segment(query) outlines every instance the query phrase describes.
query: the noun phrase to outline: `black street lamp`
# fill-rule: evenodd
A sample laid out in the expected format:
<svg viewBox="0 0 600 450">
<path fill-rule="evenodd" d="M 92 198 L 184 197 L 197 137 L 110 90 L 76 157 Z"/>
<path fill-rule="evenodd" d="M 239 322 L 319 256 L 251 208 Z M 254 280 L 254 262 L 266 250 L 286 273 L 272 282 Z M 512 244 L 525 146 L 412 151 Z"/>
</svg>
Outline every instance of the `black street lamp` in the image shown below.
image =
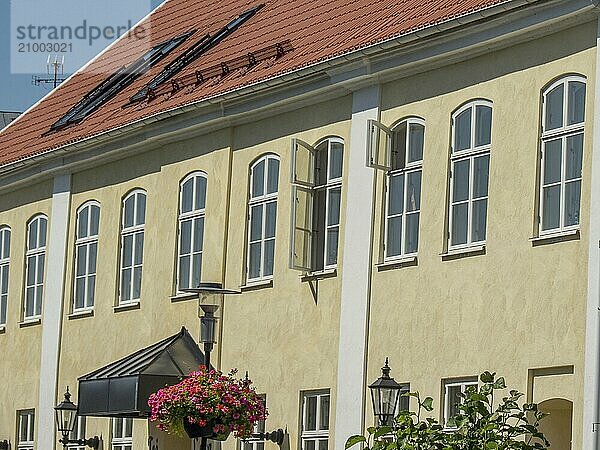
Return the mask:
<svg viewBox="0 0 600 450">
<path fill-rule="evenodd" d="M 68 386 L 64 396 L 64 400 L 54 408 L 57 427 L 58 431 L 62 434 L 62 439 L 59 440 L 65 449 L 70 444 L 84 445 L 92 448 L 96 450 L 99 448 L 99 437 L 95 436 L 89 439 L 79 439 L 73 440 L 69 439 L 69 435 L 74 429 L 76 422 L 78 408 L 70 399 L 71 395 Z"/>
<path fill-rule="evenodd" d="M 199 305 L 198 316 L 200 319 L 200 340 L 203 344 L 205 360 L 204 362 L 207 370 L 210 370 L 211 354 L 213 347 L 216 342 L 216 326 L 217 318 L 215 315 L 227 294 L 239 294 L 242 292 L 224 289 L 221 283 L 206 282 L 198 284 L 198 287 L 192 288 L 182 289 L 183 292 L 197 294 L 199 295 Z M 207 438 L 201 437 L 201 450 L 206 450 L 207 442 Z"/>
<path fill-rule="evenodd" d="M 391 425 L 401 393 L 402 386 L 389 376 L 391 370 L 388 364 L 388 358 L 386 358 L 384 367 L 382 369 L 382 376 L 370 385 L 371 395 L 374 414 L 379 420 L 379 426 Z"/>
</svg>

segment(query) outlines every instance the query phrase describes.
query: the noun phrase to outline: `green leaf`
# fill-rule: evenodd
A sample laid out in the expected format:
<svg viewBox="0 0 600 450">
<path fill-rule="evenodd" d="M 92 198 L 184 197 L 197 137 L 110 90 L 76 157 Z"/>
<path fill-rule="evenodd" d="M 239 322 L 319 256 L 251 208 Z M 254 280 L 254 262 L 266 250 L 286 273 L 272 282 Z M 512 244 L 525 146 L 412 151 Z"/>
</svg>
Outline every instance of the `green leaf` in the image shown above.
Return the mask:
<svg viewBox="0 0 600 450">
<path fill-rule="evenodd" d="M 506 383 L 504 378 L 502 376 L 495 381 L 493 385 L 494 387 L 494 389 L 505 389 L 506 387 Z"/>
<path fill-rule="evenodd" d="M 486 450 L 498 450 L 498 444 L 495 442 L 488 442 L 486 445 Z"/>
<path fill-rule="evenodd" d="M 360 435 L 354 435 L 347 439 L 345 446 L 345 450 L 353 446 L 358 443 L 362 442 L 366 442 L 366 438 L 364 436 Z"/>
<path fill-rule="evenodd" d="M 433 409 L 433 399 L 432 397 L 428 397 L 424 399 L 421 405 L 426 411 L 431 412 Z"/>
<path fill-rule="evenodd" d="M 391 433 L 392 431 L 391 427 L 387 426 L 383 426 L 379 428 L 378 428 L 374 435 L 373 434 L 374 439 L 376 439 L 387 434 Z"/>
<path fill-rule="evenodd" d="M 480 375 L 480 378 L 481 382 L 486 383 L 493 383 L 494 381 L 495 372 L 494 374 L 493 374 L 488 371 L 486 371 Z"/>
</svg>

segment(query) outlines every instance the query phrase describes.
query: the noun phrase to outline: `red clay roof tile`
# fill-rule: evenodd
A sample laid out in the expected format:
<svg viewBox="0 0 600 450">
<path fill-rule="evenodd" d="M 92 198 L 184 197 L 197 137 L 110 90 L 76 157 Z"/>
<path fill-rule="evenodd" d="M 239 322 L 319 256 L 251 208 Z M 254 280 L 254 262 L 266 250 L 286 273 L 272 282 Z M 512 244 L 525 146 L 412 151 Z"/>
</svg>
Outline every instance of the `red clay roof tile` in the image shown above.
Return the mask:
<svg viewBox="0 0 600 450">
<path fill-rule="evenodd" d="M 220 79 L 209 80 L 197 86 L 187 86 L 174 94 L 158 95 L 156 99 L 125 108 L 131 96 L 144 86 L 170 62 L 180 55 L 206 33 L 214 33 L 242 12 L 258 4 L 262 0 L 168 0 L 146 20 L 152 27 L 152 42 L 159 43 L 193 29 L 198 29 L 196 33 L 158 64 L 77 125 L 49 134 L 50 126 L 60 118 L 85 95 L 107 78 L 108 74 L 132 62 L 146 51 L 132 40 L 122 39 L 63 84 L 0 134 L 0 167 L 92 136 L 100 134 L 169 109 L 175 108 L 296 70 L 388 39 L 496 5 L 509 2 L 511 0 L 352 0 L 268 0 L 260 11 L 221 43 L 207 52 L 178 74 L 176 78 L 194 76 L 195 72 L 273 45 L 289 40 L 293 50 L 281 58 L 262 61 L 248 70 L 237 69 Z"/>
</svg>

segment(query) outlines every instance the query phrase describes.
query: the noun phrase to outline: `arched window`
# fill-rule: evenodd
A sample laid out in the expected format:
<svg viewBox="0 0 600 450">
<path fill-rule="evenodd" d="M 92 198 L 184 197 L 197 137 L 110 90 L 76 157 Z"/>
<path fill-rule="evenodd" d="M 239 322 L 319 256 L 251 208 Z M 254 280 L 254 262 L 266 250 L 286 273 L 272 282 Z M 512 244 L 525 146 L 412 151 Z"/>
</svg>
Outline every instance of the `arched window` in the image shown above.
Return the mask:
<svg viewBox="0 0 600 450">
<path fill-rule="evenodd" d="M 139 301 L 141 293 L 144 237 L 146 206 L 146 193 L 142 190 L 135 190 L 128 194 L 123 201 L 122 212 L 121 241 L 121 257 L 119 303 L 129 303 Z"/>
<path fill-rule="evenodd" d="M 254 281 L 272 277 L 274 265 L 275 233 L 276 227 L 277 203 L 280 161 L 276 155 L 267 155 L 262 157 L 251 166 L 250 175 L 249 218 L 248 232 L 247 281 Z"/>
<path fill-rule="evenodd" d="M 206 174 L 197 172 L 187 176 L 181 183 L 180 188 L 179 229 L 178 262 L 178 268 L 177 287 L 179 291 L 188 288 L 197 287 L 201 281 L 201 277 L 205 215 L 207 181 Z"/>
<path fill-rule="evenodd" d="M 543 112 L 541 146 L 540 227 L 540 234 L 557 232 L 578 228 L 580 221 L 580 209 L 586 91 L 586 79 L 578 76 L 568 76 L 554 83 L 543 93 Z"/>
<path fill-rule="evenodd" d="M 47 222 L 46 216 L 42 215 L 38 215 L 31 219 L 27 225 L 26 269 L 25 285 L 24 320 L 29 320 L 41 317 L 42 311 L 46 248 Z"/>
<path fill-rule="evenodd" d="M 422 119 L 410 118 L 401 122 L 394 128 L 392 136 L 391 169 L 388 173 L 386 211 L 386 233 L 385 260 L 391 260 L 416 254 L 418 249 L 422 170 L 425 124 Z"/>
<path fill-rule="evenodd" d="M 490 150 L 491 148 L 492 111 L 492 102 L 477 100 L 464 105 L 452 115 L 452 148 L 451 161 L 450 188 L 449 249 L 485 243 L 486 238 Z"/>
<path fill-rule="evenodd" d="M 10 251 L 11 231 L 8 226 L 2 226 L 0 229 L 0 327 L 5 326 L 6 324 L 6 317 L 8 294 L 8 284 L 10 260 Z"/>
<path fill-rule="evenodd" d="M 74 311 L 89 309 L 94 306 L 95 289 L 96 279 L 96 267 L 98 244 L 98 236 L 100 212 L 100 205 L 96 202 L 88 202 L 79 208 L 77 215 L 75 251 L 74 303 L 73 308 Z"/>
</svg>

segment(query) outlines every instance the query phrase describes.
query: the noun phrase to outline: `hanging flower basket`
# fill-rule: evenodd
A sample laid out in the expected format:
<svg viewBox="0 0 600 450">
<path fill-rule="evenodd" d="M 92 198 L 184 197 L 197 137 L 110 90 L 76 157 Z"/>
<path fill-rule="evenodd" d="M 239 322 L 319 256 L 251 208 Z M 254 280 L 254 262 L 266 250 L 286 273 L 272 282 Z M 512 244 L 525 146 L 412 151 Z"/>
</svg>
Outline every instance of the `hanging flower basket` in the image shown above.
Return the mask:
<svg viewBox="0 0 600 450">
<path fill-rule="evenodd" d="M 232 431 L 237 438 L 250 438 L 255 424 L 260 420 L 265 420 L 267 413 L 263 399 L 257 394 L 250 380 L 233 378 L 237 371 L 233 370 L 227 375 L 215 370 L 208 370 L 202 365 L 199 371 L 194 372 L 177 384 L 163 388 L 150 396 L 148 403 L 151 409 L 150 420 L 158 423 L 158 428 L 168 433 L 182 437 L 186 434 L 191 438 L 203 437 L 218 440 L 226 440 Z"/>
</svg>

